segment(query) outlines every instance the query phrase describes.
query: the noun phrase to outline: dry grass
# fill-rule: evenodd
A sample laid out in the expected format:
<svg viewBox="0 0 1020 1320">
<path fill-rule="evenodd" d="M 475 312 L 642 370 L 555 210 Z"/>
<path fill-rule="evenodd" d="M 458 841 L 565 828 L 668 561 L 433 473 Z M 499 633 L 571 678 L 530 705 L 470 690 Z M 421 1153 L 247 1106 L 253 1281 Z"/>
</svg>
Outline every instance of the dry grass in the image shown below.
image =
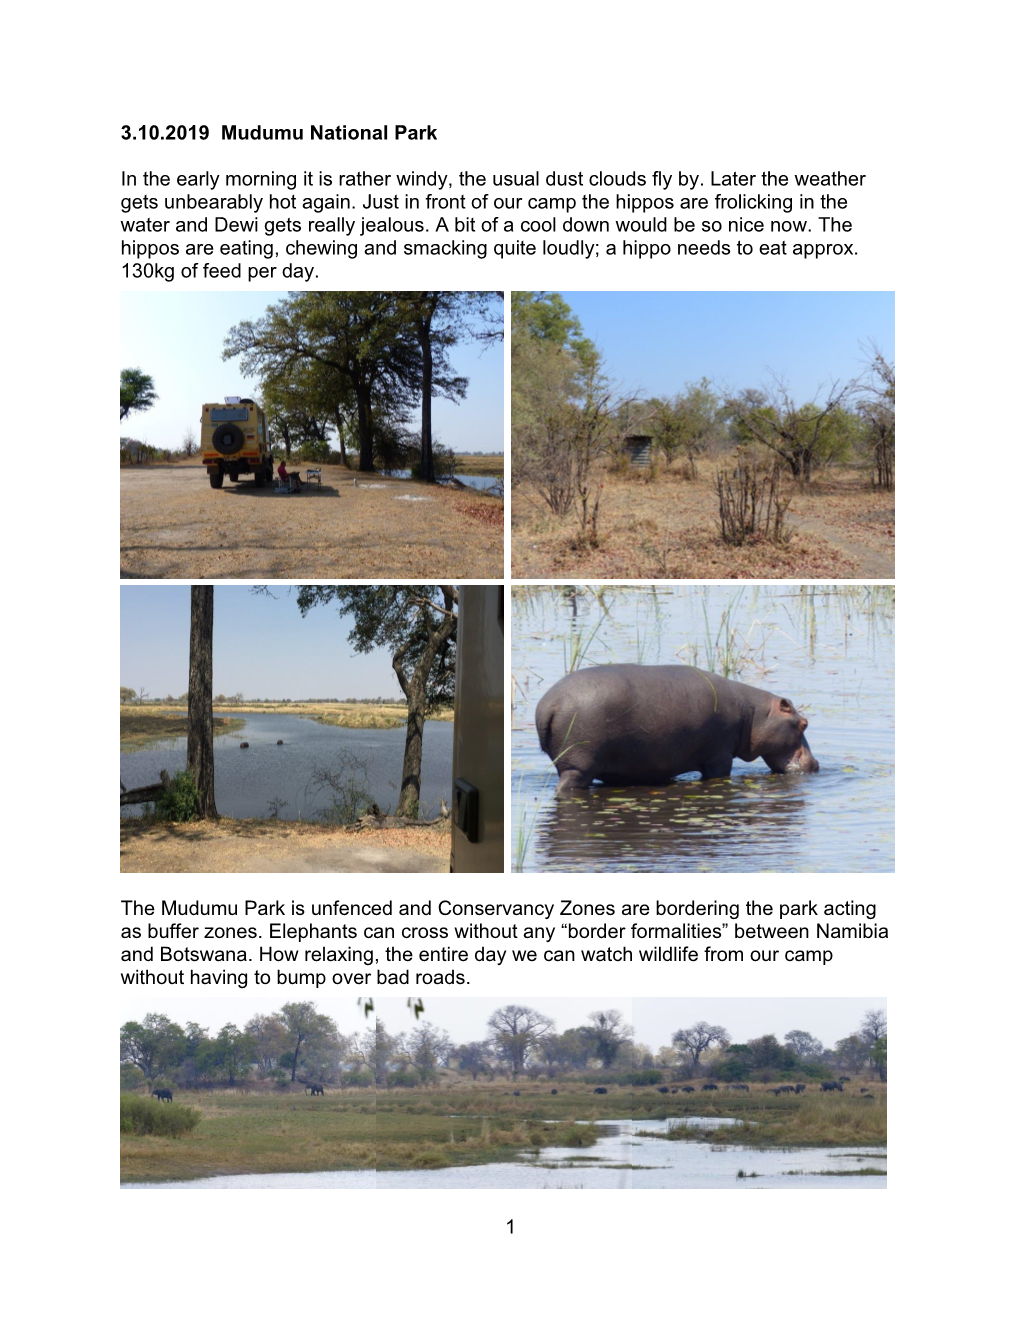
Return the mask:
<svg viewBox="0 0 1020 1320">
<path fill-rule="evenodd" d="M 262 713 L 285 714 L 308 718 L 325 725 L 349 728 L 389 729 L 406 725 L 406 705 L 399 703 L 370 704 L 355 702 L 268 702 L 216 703 L 215 710 L 233 715 Z M 186 735 L 186 707 L 176 707 L 153 705 L 141 709 L 135 706 L 121 706 L 121 745 L 123 749 L 135 749 L 158 739 Z M 213 721 L 216 734 L 244 728 L 245 720 L 216 716 Z M 453 708 L 435 712 L 427 718 L 440 721 L 453 721 Z M 134 742 L 135 732 L 145 735 L 142 741 Z"/>
<path fill-rule="evenodd" d="M 127 467 L 121 469 L 121 572 L 125 577 L 222 578 L 337 578 L 370 580 L 385 578 L 417 580 L 426 565 L 432 578 L 503 578 L 503 533 L 500 501 L 470 490 L 436 487 L 379 475 L 359 474 L 338 466 L 322 466 L 322 493 L 279 496 L 270 489 L 256 490 L 250 479 L 212 491 L 202 465 L 193 460 L 185 464 Z"/>
<path fill-rule="evenodd" d="M 499 478 L 504 476 L 504 458 L 502 454 L 479 455 L 466 455 L 456 454 L 456 470 L 458 474 Z"/>
<path fill-rule="evenodd" d="M 788 545 L 762 543 L 733 547 L 723 544 L 719 530 L 714 465 L 702 462 L 698 481 L 684 481 L 678 471 L 607 473 L 600 520 L 599 547 L 579 550 L 575 544 L 576 527 L 570 518 L 554 518 L 533 492 L 520 485 L 514 489 L 512 528 L 512 575 L 525 578 L 576 576 L 600 578 L 893 578 L 893 492 L 877 491 L 857 472 L 825 473 L 807 485 L 791 485 L 793 497 L 786 521 L 793 534 Z"/>
</svg>

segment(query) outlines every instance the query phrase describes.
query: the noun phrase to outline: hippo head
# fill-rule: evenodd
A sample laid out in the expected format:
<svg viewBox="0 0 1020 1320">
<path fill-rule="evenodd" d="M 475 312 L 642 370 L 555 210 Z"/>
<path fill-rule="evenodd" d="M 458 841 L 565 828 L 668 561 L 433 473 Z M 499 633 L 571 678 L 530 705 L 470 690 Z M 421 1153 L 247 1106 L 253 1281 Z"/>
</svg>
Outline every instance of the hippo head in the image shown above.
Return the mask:
<svg viewBox="0 0 1020 1320">
<path fill-rule="evenodd" d="M 808 722 L 787 698 L 771 697 L 760 727 L 755 726 L 755 742 L 757 752 L 774 773 L 818 772 L 819 766 L 804 735 Z"/>
</svg>

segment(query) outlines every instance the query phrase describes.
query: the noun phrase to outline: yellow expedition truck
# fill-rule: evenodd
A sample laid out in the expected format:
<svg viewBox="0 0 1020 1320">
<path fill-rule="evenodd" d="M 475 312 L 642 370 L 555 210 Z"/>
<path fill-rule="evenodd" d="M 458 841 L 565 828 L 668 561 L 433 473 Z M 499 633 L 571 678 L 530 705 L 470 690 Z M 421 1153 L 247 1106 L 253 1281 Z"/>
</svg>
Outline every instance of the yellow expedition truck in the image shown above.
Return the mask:
<svg viewBox="0 0 1020 1320">
<path fill-rule="evenodd" d="M 236 483 L 241 475 L 252 474 L 257 488 L 272 482 L 273 465 L 264 412 L 252 399 L 228 397 L 224 403 L 203 404 L 201 422 L 201 457 L 209 475 L 210 484 L 215 490 L 223 487 L 224 474 Z"/>
</svg>

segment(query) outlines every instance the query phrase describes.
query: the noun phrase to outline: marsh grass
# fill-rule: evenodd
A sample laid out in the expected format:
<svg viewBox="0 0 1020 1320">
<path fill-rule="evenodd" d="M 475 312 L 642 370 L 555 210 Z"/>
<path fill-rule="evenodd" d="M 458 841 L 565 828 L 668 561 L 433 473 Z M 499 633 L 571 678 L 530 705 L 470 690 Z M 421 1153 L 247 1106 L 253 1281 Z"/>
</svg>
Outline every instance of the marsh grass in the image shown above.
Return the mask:
<svg viewBox="0 0 1020 1320">
<path fill-rule="evenodd" d="M 887 1139 L 885 1096 L 876 1085 L 876 1103 L 866 1102 L 849 1094 L 825 1095 L 816 1093 L 776 1097 L 753 1091 L 750 1095 L 726 1096 L 708 1103 L 696 1101 L 691 1097 L 686 1107 L 688 1113 L 710 1118 L 717 1116 L 739 1120 L 718 1126 L 689 1127 L 680 1122 L 663 1132 L 646 1131 L 640 1135 L 667 1140 L 699 1141 L 721 1146 L 734 1145 L 757 1147 L 885 1146 Z"/>
<path fill-rule="evenodd" d="M 516 1082 L 521 1096 L 512 1096 L 505 1081 L 456 1084 L 426 1091 L 328 1090 L 324 1100 L 292 1091 L 176 1091 L 172 1106 L 131 1094 L 124 1098 L 166 1113 L 188 1107 L 201 1117 L 194 1128 L 178 1137 L 121 1132 L 122 1181 L 155 1181 L 197 1178 L 222 1173 L 264 1173 L 343 1170 L 433 1169 L 514 1161 L 524 1153 L 560 1146 L 580 1152 L 595 1145 L 600 1135 L 594 1120 L 656 1119 L 714 1115 L 744 1119 L 734 1127 L 704 1128 L 669 1135 L 666 1139 L 704 1141 L 716 1147 L 880 1146 L 885 1144 L 885 1100 L 867 1104 L 842 1096 L 773 1097 L 764 1094 L 662 1097 L 643 1088 L 610 1086 L 607 1096 L 593 1096 L 592 1085 L 556 1078 L 557 1096 L 550 1095 L 550 1083 Z M 868 1155 L 868 1167 L 884 1158 L 879 1151 Z"/>
</svg>

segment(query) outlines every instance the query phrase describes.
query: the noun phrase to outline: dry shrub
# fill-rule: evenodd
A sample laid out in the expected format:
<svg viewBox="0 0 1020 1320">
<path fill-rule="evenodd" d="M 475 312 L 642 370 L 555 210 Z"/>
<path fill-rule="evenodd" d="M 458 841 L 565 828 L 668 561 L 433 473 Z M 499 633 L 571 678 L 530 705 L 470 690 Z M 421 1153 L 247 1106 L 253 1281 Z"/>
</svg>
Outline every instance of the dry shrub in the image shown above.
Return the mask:
<svg viewBox="0 0 1020 1320">
<path fill-rule="evenodd" d="M 722 467 L 717 471 L 716 486 L 718 495 L 720 528 L 723 541 L 730 545 L 742 545 L 749 541 L 759 540 L 782 544 L 788 542 L 789 534 L 785 526 L 785 517 L 791 497 L 783 494 L 783 473 L 779 458 L 765 458 L 737 449 L 735 468 L 728 474 Z"/>
</svg>

